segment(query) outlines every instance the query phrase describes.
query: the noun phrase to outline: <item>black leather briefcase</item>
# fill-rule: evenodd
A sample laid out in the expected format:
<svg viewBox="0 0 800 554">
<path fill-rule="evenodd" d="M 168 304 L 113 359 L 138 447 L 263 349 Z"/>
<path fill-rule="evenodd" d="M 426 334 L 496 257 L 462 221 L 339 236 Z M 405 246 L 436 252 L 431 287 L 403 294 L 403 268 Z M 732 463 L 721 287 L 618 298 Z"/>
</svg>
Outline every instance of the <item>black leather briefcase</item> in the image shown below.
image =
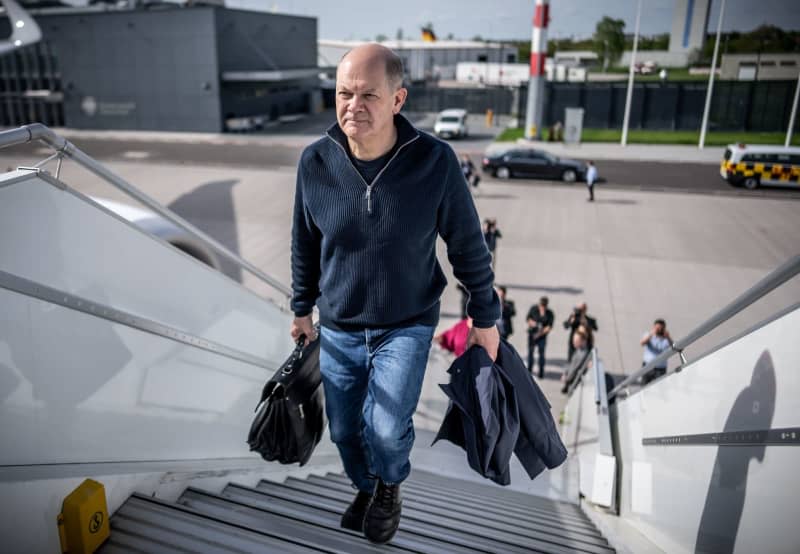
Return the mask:
<svg viewBox="0 0 800 554">
<path fill-rule="evenodd" d="M 302 346 L 305 337 L 301 337 L 295 350 L 265 385 L 256 412 L 247 440 L 251 451 L 256 451 L 266 460 L 289 464 L 298 462 L 302 466 L 308 461 L 315 447 L 320 441 L 325 426 L 324 402 L 319 365 L 320 338 L 318 333 L 317 339 L 306 346 Z"/>
</svg>

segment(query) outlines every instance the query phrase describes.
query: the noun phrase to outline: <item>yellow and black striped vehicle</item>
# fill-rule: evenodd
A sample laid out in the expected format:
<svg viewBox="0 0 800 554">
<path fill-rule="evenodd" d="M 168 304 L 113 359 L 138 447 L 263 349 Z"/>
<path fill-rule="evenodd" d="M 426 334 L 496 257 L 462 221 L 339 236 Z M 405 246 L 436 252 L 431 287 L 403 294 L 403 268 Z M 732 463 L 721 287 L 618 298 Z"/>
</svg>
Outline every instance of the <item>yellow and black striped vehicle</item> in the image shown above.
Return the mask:
<svg viewBox="0 0 800 554">
<path fill-rule="evenodd" d="M 743 186 L 749 189 L 754 189 L 761 185 L 768 185 L 800 187 L 800 147 L 788 147 L 760 145 L 730 144 L 726 149 L 720 167 L 720 176 L 734 186 Z"/>
</svg>

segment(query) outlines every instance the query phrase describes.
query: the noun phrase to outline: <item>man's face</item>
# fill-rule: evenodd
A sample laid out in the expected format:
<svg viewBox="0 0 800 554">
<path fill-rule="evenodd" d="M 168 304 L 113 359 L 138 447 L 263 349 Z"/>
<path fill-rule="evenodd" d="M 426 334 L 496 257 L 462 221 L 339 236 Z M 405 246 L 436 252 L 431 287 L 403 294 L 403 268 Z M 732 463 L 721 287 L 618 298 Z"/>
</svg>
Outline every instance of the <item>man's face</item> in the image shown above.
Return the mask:
<svg viewBox="0 0 800 554">
<path fill-rule="evenodd" d="M 654 331 L 656 335 L 660 336 L 664 334 L 664 325 L 660 324 L 661 323 L 656 323 L 654 326 Z"/>
<path fill-rule="evenodd" d="M 349 56 L 340 65 L 337 72 L 336 95 L 336 109 L 338 124 L 349 139 L 361 143 L 384 138 L 392 133 L 394 115 L 399 112 L 407 93 L 406 89 L 401 88 L 396 90 L 389 83 L 386 74 L 385 64 L 380 60 L 375 58 L 365 61 L 359 61 L 358 56 Z"/>
</svg>

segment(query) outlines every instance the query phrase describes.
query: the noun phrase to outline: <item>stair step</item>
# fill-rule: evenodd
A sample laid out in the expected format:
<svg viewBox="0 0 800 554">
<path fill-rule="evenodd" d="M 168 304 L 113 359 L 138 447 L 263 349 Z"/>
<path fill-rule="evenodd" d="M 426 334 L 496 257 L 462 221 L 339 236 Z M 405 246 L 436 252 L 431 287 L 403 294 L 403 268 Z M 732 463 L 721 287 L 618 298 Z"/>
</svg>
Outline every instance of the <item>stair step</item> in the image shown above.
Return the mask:
<svg viewBox="0 0 800 554">
<path fill-rule="evenodd" d="M 135 494 L 124 503 L 111 519 L 111 534 L 109 540 L 97 552 L 105 553 L 121 548 L 126 551 L 155 552 L 201 552 L 206 553 L 253 552 L 266 552 L 308 553 L 314 551 L 292 542 L 281 540 L 273 536 L 252 532 L 172 503 Z"/>
<path fill-rule="evenodd" d="M 512 519 L 515 526 L 523 523 L 533 529 L 552 533 L 554 528 L 557 535 L 563 535 L 564 529 L 568 529 L 570 533 L 575 533 L 575 538 L 593 537 L 600 538 L 600 533 L 587 521 L 580 521 L 550 513 L 538 514 L 534 517 L 517 513 L 507 513 L 483 505 L 483 501 L 475 499 L 467 509 L 457 504 L 448 505 L 450 500 L 432 500 L 410 487 L 403 486 L 404 499 L 408 500 L 421 510 L 436 514 L 443 513 L 447 516 L 467 521 L 473 518 L 479 518 L 482 523 L 488 524 L 493 521 L 503 524 Z M 320 478 L 309 477 L 306 482 L 341 492 L 347 492 L 350 486 L 343 483 L 330 483 Z M 603 539 L 602 544 L 606 544 Z"/>
<path fill-rule="evenodd" d="M 508 544 L 516 544 L 535 549 L 545 548 L 555 552 L 557 548 L 562 548 L 569 552 L 587 552 L 603 554 L 610 550 L 606 542 L 599 534 L 589 535 L 571 532 L 562 525 L 553 525 L 549 526 L 537 524 L 522 527 L 513 517 L 505 522 L 497 522 L 476 516 L 457 516 L 454 512 L 438 509 L 433 509 L 423 503 L 415 502 L 412 495 L 404 495 L 403 519 L 434 523 L 439 527 L 457 530 L 464 529 L 479 529 L 482 536 L 489 536 L 493 539 Z M 354 492 L 350 486 L 321 477 L 310 476 L 304 482 L 293 478 L 287 479 L 287 483 L 297 484 L 303 482 L 318 486 L 318 492 L 335 491 L 352 500 Z"/>
<path fill-rule="evenodd" d="M 546 506 L 535 505 L 521 506 L 511 504 L 501 505 L 488 499 L 477 497 L 465 500 L 457 491 L 449 490 L 435 490 L 431 486 L 426 487 L 409 480 L 403 483 L 403 492 L 407 491 L 422 500 L 433 505 L 442 505 L 453 508 L 463 507 L 471 510 L 479 503 L 483 513 L 494 513 L 505 519 L 513 514 L 515 520 L 536 522 L 543 521 L 552 521 L 560 524 L 567 522 L 576 528 L 583 528 L 594 534 L 599 534 L 589 520 L 582 513 L 575 516 L 571 510 L 556 511 Z M 312 476 L 308 479 L 315 483 L 320 483 L 319 479 L 326 479 L 349 487 L 349 479 L 343 476 L 332 474 L 328 474 L 323 478 Z"/>
<path fill-rule="evenodd" d="M 524 494 L 487 484 L 460 480 L 415 470 L 403 485 L 403 514 L 398 532 L 388 545 L 373 545 L 360 534 L 340 528 L 341 516 L 356 494 L 347 477 L 341 474 L 311 475 L 303 479 L 290 477 L 282 483 L 262 481 L 253 487 L 230 483 L 218 494 L 191 487 L 174 503 L 136 494 L 130 497 L 111 518 L 111 536 L 98 552 L 105 554 L 115 554 L 132 552 L 225 554 L 236 552 L 303 554 L 310 552 L 352 554 L 403 553 L 434 554 L 522 554 L 528 552 L 563 554 L 581 553 L 606 554 L 614 551 L 590 520 L 573 504 Z"/>
<path fill-rule="evenodd" d="M 223 493 L 225 497 L 248 503 L 254 506 L 292 506 L 307 517 L 322 517 L 328 519 L 328 525 L 331 530 L 350 534 L 363 543 L 364 539 L 361 534 L 339 529 L 339 520 L 349 501 L 333 503 L 311 495 L 306 495 L 283 488 L 258 485 L 256 489 L 230 484 Z M 478 552 L 468 540 L 460 544 L 449 540 L 441 533 L 428 533 L 427 535 L 414 532 L 413 527 L 401 522 L 400 530 L 390 544 L 410 549 L 416 552 L 451 552 L 464 554 Z"/>
<path fill-rule="evenodd" d="M 426 539 L 443 543 L 444 551 L 454 552 L 465 549 L 475 549 L 482 552 L 495 552 L 499 554 L 530 552 L 530 549 L 522 548 L 515 545 L 505 544 L 500 544 L 485 537 L 481 530 L 473 529 L 455 530 L 438 526 L 432 523 L 407 517 L 405 510 L 400 525 L 400 534 L 409 533 Z M 322 495 L 317 492 L 307 492 L 288 485 L 262 481 L 255 490 L 269 496 L 293 498 L 298 502 L 323 498 L 329 502 L 333 501 L 338 504 L 338 514 L 342 514 L 354 495 L 340 495 L 339 500 L 331 500 L 334 494 Z"/>
<path fill-rule="evenodd" d="M 362 554 L 379 552 L 378 548 L 354 533 L 339 529 L 335 515 L 321 516 L 293 503 L 274 504 L 267 508 L 260 508 L 200 490 L 188 488 L 179 500 L 180 504 L 189 506 L 196 510 L 250 529 L 262 529 L 283 537 L 293 537 L 305 546 L 327 552 L 346 552 L 356 554 Z M 388 546 L 389 552 L 406 552 L 410 551 L 396 545 Z"/>
</svg>

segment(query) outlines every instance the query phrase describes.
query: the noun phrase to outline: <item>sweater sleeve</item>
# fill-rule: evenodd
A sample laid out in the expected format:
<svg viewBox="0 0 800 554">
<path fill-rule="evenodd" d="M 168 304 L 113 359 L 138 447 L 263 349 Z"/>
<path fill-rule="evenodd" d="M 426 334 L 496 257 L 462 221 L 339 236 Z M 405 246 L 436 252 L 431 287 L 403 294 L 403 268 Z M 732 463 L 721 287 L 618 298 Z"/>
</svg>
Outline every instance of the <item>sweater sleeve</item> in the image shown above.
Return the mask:
<svg viewBox="0 0 800 554">
<path fill-rule="evenodd" d="M 319 295 L 321 233 L 314 223 L 305 204 L 304 195 L 305 156 L 303 156 L 298 167 L 293 217 L 291 255 L 292 291 L 291 309 L 297 317 L 305 316 L 311 313 Z"/>
<path fill-rule="evenodd" d="M 443 197 L 438 212 L 439 233 L 446 243 L 448 259 L 453 267 L 455 276 L 469 292 L 469 301 L 467 305 L 467 314 L 472 317 L 474 326 L 480 328 L 494 327 L 501 314 L 499 298 L 494 290 L 494 276 L 491 266 L 491 256 L 484 240 L 479 218 L 467 184 L 461 172 L 457 158 L 451 148 L 446 147 L 442 162 L 447 164 L 446 180 Z"/>
</svg>

